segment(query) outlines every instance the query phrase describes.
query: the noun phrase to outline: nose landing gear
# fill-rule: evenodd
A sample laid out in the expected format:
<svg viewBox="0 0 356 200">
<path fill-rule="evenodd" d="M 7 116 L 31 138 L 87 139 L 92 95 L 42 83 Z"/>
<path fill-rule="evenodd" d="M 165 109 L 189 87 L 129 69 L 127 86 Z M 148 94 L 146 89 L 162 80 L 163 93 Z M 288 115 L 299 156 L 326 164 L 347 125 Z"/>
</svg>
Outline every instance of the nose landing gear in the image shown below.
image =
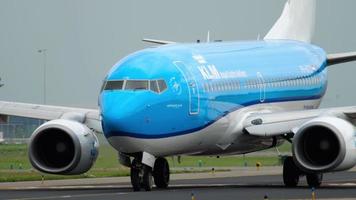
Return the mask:
<svg viewBox="0 0 356 200">
<path fill-rule="evenodd" d="M 132 161 L 130 175 L 131 179 L 131 183 L 134 191 L 140 191 L 142 187 L 145 191 L 151 191 L 153 186 L 153 179 L 154 177 L 154 182 L 157 187 L 157 188 L 161 188 L 163 189 L 168 187 L 170 178 L 169 164 L 165 158 L 157 158 L 155 162 L 153 170 L 152 169 L 152 168 L 140 162 L 139 162 L 137 158 L 136 158 Z"/>
<path fill-rule="evenodd" d="M 141 187 L 142 188 L 146 191 L 151 191 L 152 189 L 153 182 L 152 179 L 152 171 L 151 167 L 145 165 L 137 161 L 137 159 L 134 159 L 132 163 L 130 174 L 131 182 L 134 191 L 140 191 Z"/>
</svg>

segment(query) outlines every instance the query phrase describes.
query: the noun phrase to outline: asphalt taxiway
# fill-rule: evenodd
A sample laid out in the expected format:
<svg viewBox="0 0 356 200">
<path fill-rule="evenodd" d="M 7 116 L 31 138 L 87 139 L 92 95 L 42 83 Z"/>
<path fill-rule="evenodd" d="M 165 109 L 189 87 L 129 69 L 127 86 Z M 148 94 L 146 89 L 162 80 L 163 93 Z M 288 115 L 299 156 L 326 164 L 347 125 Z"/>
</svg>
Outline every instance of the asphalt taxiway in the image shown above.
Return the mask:
<svg viewBox="0 0 356 200">
<path fill-rule="evenodd" d="M 228 176 L 229 173 L 215 174 L 210 174 L 174 175 L 169 189 L 164 190 L 154 189 L 150 192 L 133 192 L 127 178 L 117 178 L 117 183 L 114 178 L 97 180 L 93 182 L 86 180 L 77 180 L 54 182 L 49 181 L 36 187 L 37 182 L 33 182 L 32 185 L 27 183 L 0 184 L 0 199 L 13 200 L 13 199 L 24 200 L 68 199 L 73 200 L 120 199 L 137 200 L 137 199 L 190 200 L 193 194 L 196 200 L 202 199 L 206 200 L 245 199 L 264 199 L 265 194 L 271 199 L 311 199 L 311 189 L 307 187 L 305 180 L 302 178 L 301 186 L 294 188 L 286 188 L 283 186 L 282 177 L 276 173 L 278 169 L 273 170 L 268 173 L 256 172 L 247 176 L 242 175 L 238 176 Z M 356 171 L 335 173 L 325 175 L 323 186 L 315 191 L 317 199 L 356 199 Z"/>
</svg>

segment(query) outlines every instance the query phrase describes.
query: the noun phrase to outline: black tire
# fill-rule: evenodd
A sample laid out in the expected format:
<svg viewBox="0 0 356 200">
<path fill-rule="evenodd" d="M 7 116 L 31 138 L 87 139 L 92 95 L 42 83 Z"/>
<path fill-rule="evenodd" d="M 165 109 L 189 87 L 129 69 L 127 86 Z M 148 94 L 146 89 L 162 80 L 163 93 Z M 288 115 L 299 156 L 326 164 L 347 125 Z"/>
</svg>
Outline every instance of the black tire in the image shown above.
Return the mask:
<svg viewBox="0 0 356 200">
<path fill-rule="evenodd" d="M 313 174 L 307 174 L 306 176 L 307 182 L 309 187 L 315 187 L 313 188 L 319 187 L 322 183 L 323 178 L 323 174 L 321 173 L 317 173 Z"/>
<path fill-rule="evenodd" d="M 155 185 L 159 188 L 161 188 L 163 189 L 168 187 L 170 179 L 170 174 L 169 165 L 166 159 L 164 158 L 157 158 L 155 162 L 153 174 L 154 180 Z"/>
<path fill-rule="evenodd" d="M 144 191 L 151 191 L 153 186 L 152 174 L 152 170 L 151 167 L 149 167 L 145 165 L 143 165 L 142 171 L 143 169 L 142 184 L 141 186 L 146 190 Z"/>
<path fill-rule="evenodd" d="M 286 158 L 283 165 L 283 180 L 286 187 L 296 187 L 298 184 L 299 183 L 300 171 L 295 164 L 292 157 L 291 158 L 290 156 Z"/>
<path fill-rule="evenodd" d="M 130 173 L 131 183 L 134 191 L 140 191 L 141 187 L 141 179 L 142 175 L 141 174 L 140 175 L 141 171 L 139 167 L 137 167 L 137 164 L 135 160 L 132 163 L 131 170 L 130 168 Z"/>
</svg>

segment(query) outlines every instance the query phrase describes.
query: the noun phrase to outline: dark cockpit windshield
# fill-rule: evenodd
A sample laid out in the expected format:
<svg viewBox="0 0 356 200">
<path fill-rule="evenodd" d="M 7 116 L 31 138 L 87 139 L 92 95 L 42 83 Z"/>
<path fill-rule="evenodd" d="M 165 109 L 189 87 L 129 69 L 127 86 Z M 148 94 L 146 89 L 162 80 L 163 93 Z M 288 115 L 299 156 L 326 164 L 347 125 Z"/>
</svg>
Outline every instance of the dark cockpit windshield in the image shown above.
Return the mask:
<svg viewBox="0 0 356 200">
<path fill-rule="evenodd" d="M 134 91 L 143 90 L 151 91 L 156 93 L 160 93 L 164 92 L 167 88 L 166 82 L 163 80 L 107 80 L 109 81 L 105 81 L 102 90 L 110 90 L 108 91 L 117 90 L 130 90 Z"/>
</svg>

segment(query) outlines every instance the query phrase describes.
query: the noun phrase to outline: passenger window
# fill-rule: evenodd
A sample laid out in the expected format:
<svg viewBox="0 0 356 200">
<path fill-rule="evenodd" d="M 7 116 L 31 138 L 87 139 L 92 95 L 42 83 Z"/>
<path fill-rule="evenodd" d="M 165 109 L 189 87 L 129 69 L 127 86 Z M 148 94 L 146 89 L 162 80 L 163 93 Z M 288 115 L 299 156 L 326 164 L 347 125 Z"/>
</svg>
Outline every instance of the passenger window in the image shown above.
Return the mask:
<svg viewBox="0 0 356 200">
<path fill-rule="evenodd" d="M 104 87 L 105 90 L 122 90 L 124 81 L 120 80 L 121 81 L 114 80 L 116 81 L 107 81 Z"/>
<path fill-rule="evenodd" d="M 209 91 L 212 92 L 213 92 L 213 87 L 211 82 L 208 83 Z"/>
<path fill-rule="evenodd" d="M 230 90 L 235 90 L 234 85 L 234 84 L 231 80 L 230 85 Z"/>
<path fill-rule="evenodd" d="M 148 90 L 148 81 L 134 81 L 130 80 L 128 81 L 127 81 L 125 86 L 125 90 Z"/>
<path fill-rule="evenodd" d="M 234 81 L 233 84 L 234 89 L 237 90 L 239 89 L 238 83 Z"/>
</svg>

